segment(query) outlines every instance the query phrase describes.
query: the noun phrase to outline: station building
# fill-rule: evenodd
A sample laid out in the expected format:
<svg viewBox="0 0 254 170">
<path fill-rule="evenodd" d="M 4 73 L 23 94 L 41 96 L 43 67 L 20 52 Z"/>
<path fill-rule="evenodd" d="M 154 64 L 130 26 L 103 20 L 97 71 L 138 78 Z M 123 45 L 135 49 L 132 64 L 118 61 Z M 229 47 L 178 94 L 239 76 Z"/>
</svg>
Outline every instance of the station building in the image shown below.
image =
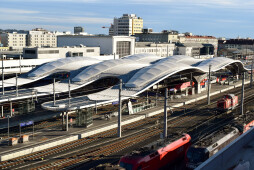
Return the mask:
<svg viewBox="0 0 254 170">
<path fill-rule="evenodd" d="M 89 57 L 90 56 L 99 56 L 100 54 L 100 47 L 88 47 L 81 45 L 82 46 L 78 46 L 68 47 L 70 46 L 62 47 L 57 47 L 53 48 L 47 47 L 43 47 L 25 48 L 23 50 L 23 58 L 26 59 L 35 59 L 60 58 L 72 57 L 85 56 Z"/>
</svg>

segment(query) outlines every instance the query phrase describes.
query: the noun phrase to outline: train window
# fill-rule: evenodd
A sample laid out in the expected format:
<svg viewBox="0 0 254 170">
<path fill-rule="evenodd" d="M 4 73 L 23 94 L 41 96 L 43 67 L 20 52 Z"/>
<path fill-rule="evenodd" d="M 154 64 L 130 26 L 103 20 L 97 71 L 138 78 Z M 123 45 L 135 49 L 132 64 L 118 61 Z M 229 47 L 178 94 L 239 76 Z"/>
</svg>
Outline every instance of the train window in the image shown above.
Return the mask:
<svg viewBox="0 0 254 170">
<path fill-rule="evenodd" d="M 120 162 L 120 166 L 126 169 L 127 170 L 132 170 L 133 169 L 133 165 L 128 163 L 122 162 Z"/>
</svg>

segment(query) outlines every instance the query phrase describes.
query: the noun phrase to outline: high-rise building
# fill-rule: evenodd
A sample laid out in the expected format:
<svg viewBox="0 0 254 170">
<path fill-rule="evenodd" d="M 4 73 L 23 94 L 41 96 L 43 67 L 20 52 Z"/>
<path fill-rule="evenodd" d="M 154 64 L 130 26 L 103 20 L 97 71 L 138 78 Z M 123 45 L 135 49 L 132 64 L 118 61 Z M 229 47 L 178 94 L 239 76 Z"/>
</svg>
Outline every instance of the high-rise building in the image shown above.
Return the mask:
<svg viewBox="0 0 254 170">
<path fill-rule="evenodd" d="M 109 29 L 109 35 L 128 35 L 126 36 L 135 35 L 137 33 L 142 33 L 143 25 L 143 19 L 139 17 L 138 17 L 134 14 L 123 14 L 123 16 L 119 18 L 114 18 L 114 23 Z"/>
<path fill-rule="evenodd" d="M 57 35 L 53 33 L 48 31 L 41 28 L 37 28 L 30 31 L 29 30 L 28 39 L 28 46 L 33 47 L 57 47 Z"/>
<path fill-rule="evenodd" d="M 83 32 L 84 32 L 84 27 L 79 26 L 75 26 L 77 27 L 74 27 L 74 34 L 79 34 Z"/>
</svg>

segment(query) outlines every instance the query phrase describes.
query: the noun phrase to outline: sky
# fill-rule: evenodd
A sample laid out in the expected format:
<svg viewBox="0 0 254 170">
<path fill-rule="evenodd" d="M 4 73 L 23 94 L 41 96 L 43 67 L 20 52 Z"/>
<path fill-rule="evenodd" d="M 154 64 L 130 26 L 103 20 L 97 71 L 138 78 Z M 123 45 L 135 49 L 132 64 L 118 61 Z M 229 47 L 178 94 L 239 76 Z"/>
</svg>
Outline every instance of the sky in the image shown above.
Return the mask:
<svg viewBox="0 0 254 170">
<path fill-rule="evenodd" d="M 217 37 L 235 38 L 239 36 L 243 38 L 249 37 L 254 38 L 254 0 L 167 0 L 85 0 L 0 0 L 0 29 L 21 29 L 30 30 L 34 28 L 44 28 L 53 31 L 73 31 L 73 26 L 83 26 L 86 32 L 93 34 L 108 34 L 108 29 L 102 26 L 109 27 L 115 17 L 120 17 L 124 14 L 135 14 L 144 19 L 144 28 L 152 28 L 155 32 L 159 32 L 163 30 L 177 30 L 181 33 L 187 32 L 191 32 L 196 35 L 209 35 Z"/>
</svg>

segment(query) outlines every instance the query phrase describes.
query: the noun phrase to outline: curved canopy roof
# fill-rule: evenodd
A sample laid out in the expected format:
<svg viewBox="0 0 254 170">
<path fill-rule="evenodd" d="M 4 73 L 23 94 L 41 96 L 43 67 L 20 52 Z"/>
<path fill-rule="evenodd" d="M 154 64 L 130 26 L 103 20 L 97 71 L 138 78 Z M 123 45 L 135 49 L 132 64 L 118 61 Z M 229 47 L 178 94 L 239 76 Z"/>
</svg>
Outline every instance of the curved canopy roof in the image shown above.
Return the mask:
<svg viewBox="0 0 254 170">
<path fill-rule="evenodd" d="M 96 64 L 92 65 L 85 69 L 75 77 L 72 80 L 72 81 L 77 82 L 83 82 L 88 81 L 95 78 L 98 78 L 99 75 L 115 68 L 116 68 L 117 66 L 120 73 L 123 68 L 124 70 L 124 66 L 129 65 L 134 65 L 140 63 L 148 63 L 153 62 L 157 60 L 161 59 L 161 57 L 154 55 L 148 54 L 150 55 L 142 54 L 138 54 L 130 56 L 129 56 L 122 59 L 114 60 L 109 60 Z M 119 73 L 118 72 L 116 69 L 115 71 L 116 72 L 115 74 Z"/>
<path fill-rule="evenodd" d="M 48 75 L 53 72 L 57 70 L 61 71 L 64 70 L 73 70 L 78 69 L 85 66 L 100 62 L 100 60 L 94 58 L 84 57 L 67 57 L 69 58 L 65 58 L 50 62 L 41 66 L 28 74 L 28 77 L 39 77 L 43 76 Z"/>
<path fill-rule="evenodd" d="M 205 73 L 209 71 L 209 65 L 212 65 L 212 70 L 210 71 L 217 71 L 224 68 L 229 65 L 233 64 L 237 64 L 241 69 L 245 69 L 241 61 L 229 59 L 230 58 L 220 57 L 212 58 L 210 59 L 201 61 L 187 56 L 173 56 L 161 60 L 158 62 L 148 67 L 146 67 L 138 71 L 125 85 L 125 87 L 130 88 L 138 88 L 146 85 L 156 80 L 162 81 L 160 79 L 164 77 L 166 78 L 167 77 L 173 74 L 177 73 L 181 71 L 190 69 L 194 69 L 198 72 L 202 72 Z"/>
<path fill-rule="evenodd" d="M 214 72 L 224 68 L 232 64 L 235 64 L 242 70 L 240 71 L 247 70 L 247 68 L 244 68 L 244 66 L 242 62 L 238 60 L 234 60 L 229 58 L 221 57 L 215 57 L 217 58 L 213 58 L 205 60 L 198 64 L 197 67 L 205 72 L 208 72 L 209 70 L 209 65 L 211 65 L 211 71 Z"/>
<path fill-rule="evenodd" d="M 121 78 L 125 78 L 124 82 L 126 82 L 123 87 L 122 92 L 123 98 L 130 98 L 131 96 L 135 96 L 141 93 L 157 83 L 167 78 L 172 75 L 176 74 L 180 72 L 192 72 L 207 73 L 209 69 L 209 65 L 212 65 L 212 71 L 215 71 L 226 68 L 237 67 L 242 70 L 239 71 L 247 70 L 241 61 L 229 59 L 230 58 L 219 57 L 206 60 L 201 60 L 195 59 L 191 57 L 185 56 L 175 56 L 164 58 L 152 57 L 153 59 L 148 59 L 146 55 L 142 54 L 143 55 L 136 55 L 127 57 L 123 59 L 115 60 L 108 61 L 93 65 L 84 70 L 83 75 L 81 75 L 85 77 L 80 77 L 80 80 L 87 80 L 98 75 L 102 73 L 111 74 L 116 74 L 121 75 Z M 90 95 L 77 97 L 71 99 L 74 101 L 80 101 L 72 106 L 78 108 L 82 108 L 89 107 L 94 105 L 94 100 L 98 101 L 98 103 L 106 103 L 118 100 L 118 87 L 117 85 L 110 88 Z M 65 109 L 67 108 L 63 108 L 52 107 L 52 102 L 43 103 L 43 107 L 50 110 Z M 59 101 L 59 105 L 60 104 L 68 103 L 68 99 Z M 134 73 L 126 73 L 131 71 L 132 69 Z M 143 64 L 147 62 L 148 64 Z M 135 65 L 140 65 L 139 67 Z M 63 106 L 67 107 L 67 105 Z"/>
<path fill-rule="evenodd" d="M 169 57 L 162 59 L 158 62 L 148 67 L 146 67 L 138 71 L 125 85 L 125 87 L 130 88 L 135 88 L 143 86 L 154 80 L 159 79 L 162 77 L 171 73 L 175 73 L 184 70 L 191 69 L 195 69 L 195 67 L 190 66 L 195 63 L 199 62 L 200 61 L 188 56 L 184 56 L 180 55 L 181 56 L 175 56 Z"/>
</svg>

